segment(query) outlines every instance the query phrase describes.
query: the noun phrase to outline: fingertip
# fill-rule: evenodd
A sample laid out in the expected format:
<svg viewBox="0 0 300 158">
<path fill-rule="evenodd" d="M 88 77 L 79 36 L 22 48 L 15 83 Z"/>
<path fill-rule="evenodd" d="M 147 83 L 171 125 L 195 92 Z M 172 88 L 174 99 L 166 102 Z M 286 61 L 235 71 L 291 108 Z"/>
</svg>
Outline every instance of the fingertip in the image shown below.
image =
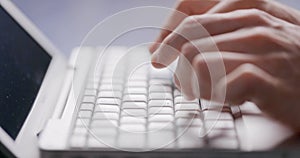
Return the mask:
<svg viewBox="0 0 300 158">
<path fill-rule="evenodd" d="M 150 53 L 152 54 L 156 51 L 160 44 L 158 43 L 154 43 L 150 45 L 149 48 Z"/>
<path fill-rule="evenodd" d="M 156 68 L 162 68 L 166 67 L 166 66 L 158 62 L 158 55 L 155 53 L 153 53 L 151 61 L 152 66 Z"/>
</svg>

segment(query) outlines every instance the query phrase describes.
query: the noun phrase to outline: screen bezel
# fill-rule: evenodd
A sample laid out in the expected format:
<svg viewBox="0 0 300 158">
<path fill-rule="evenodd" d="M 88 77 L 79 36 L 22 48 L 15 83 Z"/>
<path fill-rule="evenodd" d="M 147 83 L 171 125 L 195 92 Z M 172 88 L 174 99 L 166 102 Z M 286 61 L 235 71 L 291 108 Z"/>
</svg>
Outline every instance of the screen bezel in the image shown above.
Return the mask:
<svg viewBox="0 0 300 158">
<path fill-rule="evenodd" d="M 9 13 L 12 18 L 44 49 L 52 58 L 51 62 L 40 89 L 35 100 L 33 105 L 19 133 L 14 141 L 0 126 L 0 138 L 1 144 L 5 146 L 11 153 L 17 157 L 21 156 L 24 157 L 31 157 L 38 154 L 38 144 L 37 135 L 43 127 L 44 124 L 51 115 L 56 104 L 56 103 L 64 76 L 67 69 L 67 64 L 66 60 L 60 51 L 53 46 L 47 39 L 24 15 L 10 0 L 0 0 L 0 6 Z"/>
</svg>

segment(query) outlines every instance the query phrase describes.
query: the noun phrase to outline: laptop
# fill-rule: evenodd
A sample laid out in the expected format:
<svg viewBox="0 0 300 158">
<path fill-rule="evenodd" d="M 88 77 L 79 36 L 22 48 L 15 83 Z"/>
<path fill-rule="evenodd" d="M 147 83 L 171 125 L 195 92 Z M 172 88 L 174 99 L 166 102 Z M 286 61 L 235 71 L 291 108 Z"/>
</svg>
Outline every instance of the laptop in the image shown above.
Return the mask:
<svg viewBox="0 0 300 158">
<path fill-rule="evenodd" d="M 242 105 L 236 106 L 223 105 L 205 100 L 200 99 L 190 100 L 185 99 L 172 81 L 172 75 L 176 62 L 168 68 L 158 70 L 153 68 L 149 62 L 150 56 L 145 45 L 130 48 L 113 46 L 109 47 L 81 47 L 75 48 L 69 60 L 65 59 L 61 52 L 53 46 L 33 24 L 8 0 L 0 0 L 0 55 L 0 94 L 0 145 L 1 153 L 10 157 L 150 157 L 234 157 L 242 156 L 267 157 L 274 156 L 299 157 L 298 137 L 294 132 L 264 115 L 253 103 L 247 102 Z"/>
</svg>

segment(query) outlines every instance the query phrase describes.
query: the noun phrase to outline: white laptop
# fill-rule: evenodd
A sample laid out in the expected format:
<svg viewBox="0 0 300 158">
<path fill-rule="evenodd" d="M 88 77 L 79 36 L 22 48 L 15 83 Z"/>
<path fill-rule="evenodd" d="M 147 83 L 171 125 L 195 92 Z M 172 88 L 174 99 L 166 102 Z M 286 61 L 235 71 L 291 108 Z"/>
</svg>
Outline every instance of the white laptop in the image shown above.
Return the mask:
<svg viewBox="0 0 300 158">
<path fill-rule="evenodd" d="M 76 48 L 67 62 L 62 55 L 9 0 L 0 0 L 0 108 L 0 145 L 1 153 L 13 157 L 143 157 L 202 157 L 231 157 L 244 155 L 257 157 L 262 156 L 284 156 L 297 157 L 299 146 L 293 132 L 276 122 L 264 116 L 256 106 L 251 103 L 246 103 L 240 106 L 229 106 L 198 99 L 190 101 L 183 98 L 179 90 L 174 87 L 172 80 L 172 67 L 156 71 L 149 62 L 150 55 L 145 45 L 132 48 L 116 47 L 102 48 L 86 47 Z"/>
</svg>

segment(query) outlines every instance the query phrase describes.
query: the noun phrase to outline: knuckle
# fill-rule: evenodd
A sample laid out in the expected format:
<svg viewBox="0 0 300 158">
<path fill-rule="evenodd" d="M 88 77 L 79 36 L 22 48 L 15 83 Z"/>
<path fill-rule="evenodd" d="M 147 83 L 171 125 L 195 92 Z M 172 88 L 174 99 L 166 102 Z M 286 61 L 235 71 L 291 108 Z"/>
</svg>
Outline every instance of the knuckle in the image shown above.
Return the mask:
<svg viewBox="0 0 300 158">
<path fill-rule="evenodd" d="M 257 68 L 253 65 L 252 64 L 246 63 L 247 64 L 243 64 L 241 67 L 240 65 L 240 70 L 242 71 L 241 78 L 249 81 L 249 80 L 253 79 L 256 75 Z"/>
<path fill-rule="evenodd" d="M 197 20 L 197 16 L 196 15 L 192 15 L 187 17 L 183 20 L 182 24 L 183 22 L 183 25 L 188 25 L 196 23 L 197 22 L 196 18 Z"/>
<path fill-rule="evenodd" d="M 265 27 L 263 27 L 259 26 L 261 27 L 256 27 L 250 32 L 252 32 L 250 36 L 250 38 L 253 38 L 251 39 L 261 41 L 264 40 L 271 39 L 272 37 L 272 33 L 269 28 Z"/>
<path fill-rule="evenodd" d="M 195 52 L 195 48 L 192 43 L 189 42 L 184 44 L 183 45 L 181 49 L 182 54 L 186 56 L 190 56 L 191 54 Z"/>
</svg>

